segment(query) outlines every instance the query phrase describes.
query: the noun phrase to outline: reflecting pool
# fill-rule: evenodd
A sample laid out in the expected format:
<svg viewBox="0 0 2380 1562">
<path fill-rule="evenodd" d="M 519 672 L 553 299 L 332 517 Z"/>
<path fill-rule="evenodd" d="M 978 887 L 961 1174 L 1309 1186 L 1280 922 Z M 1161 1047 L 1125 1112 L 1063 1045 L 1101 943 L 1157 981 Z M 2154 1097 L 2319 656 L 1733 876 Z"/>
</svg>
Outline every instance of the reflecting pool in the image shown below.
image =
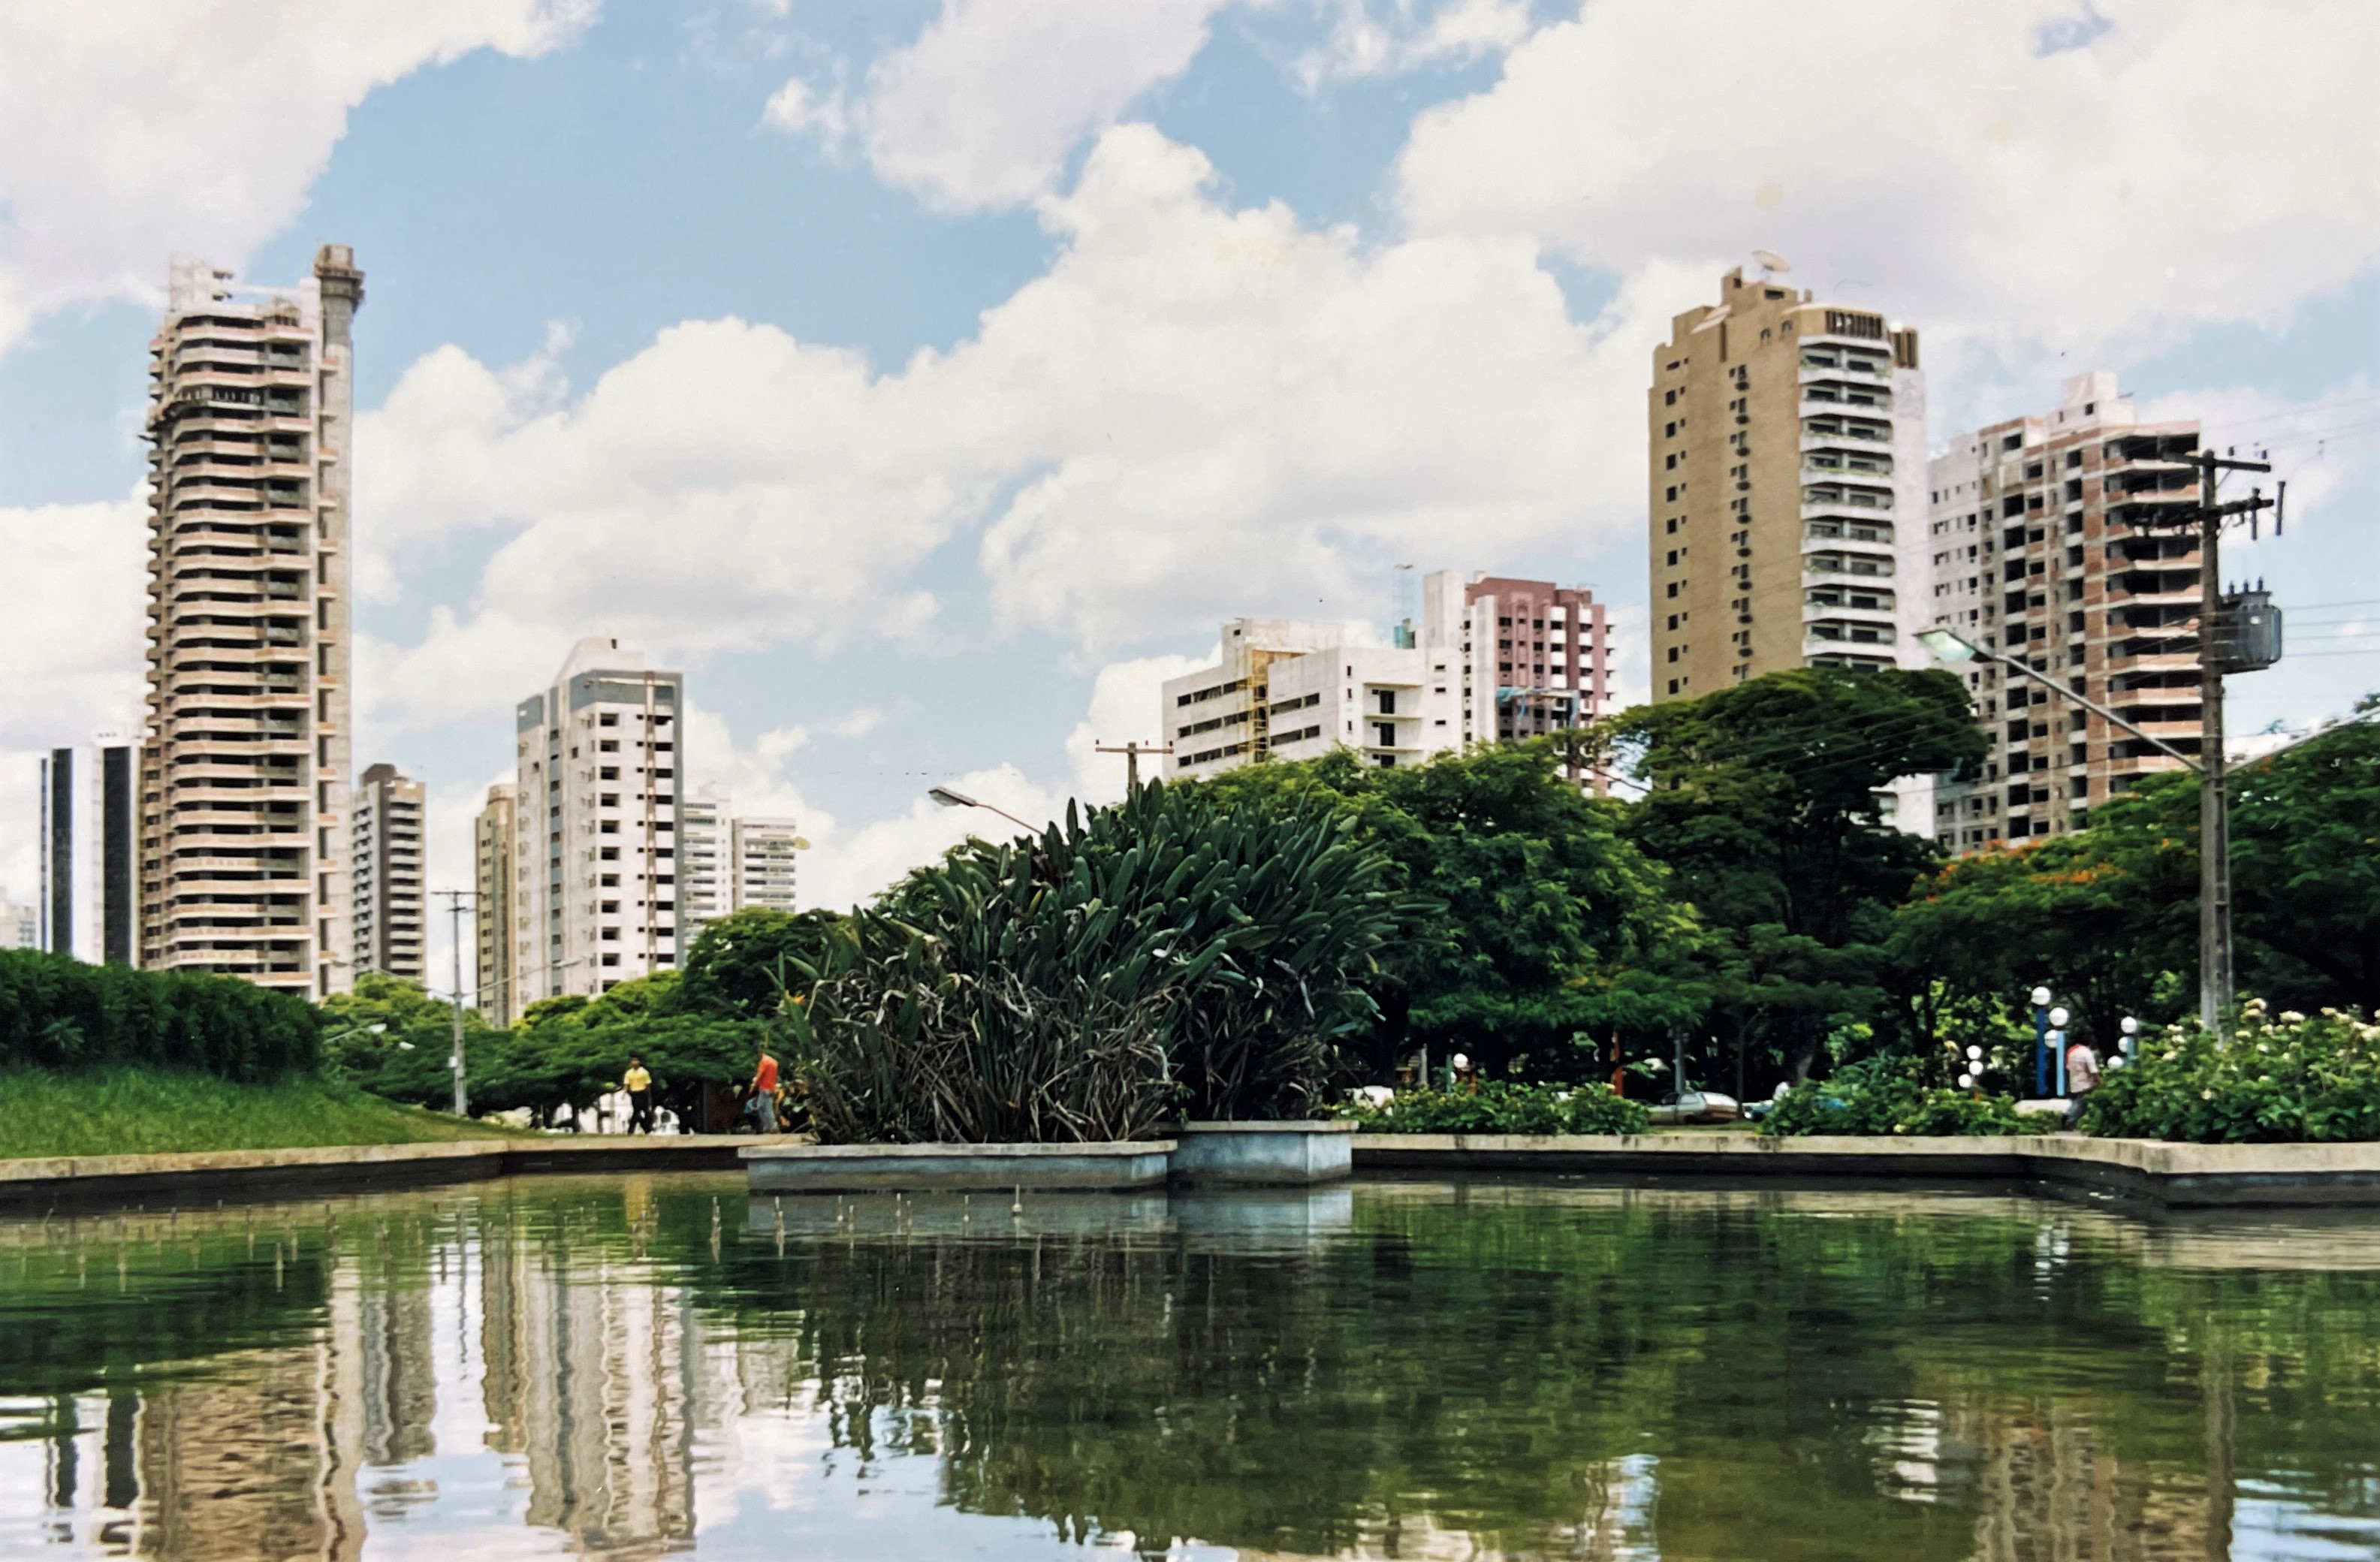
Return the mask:
<svg viewBox="0 0 2380 1562">
<path fill-rule="evenodd" d="M 735 1177 L 532 1180 L 300 1203 L 0 1219 L 0 1556 L 229 1558 L 595 1556 L 1077 1558 L 1096 1550 L 1192 1559 L 1334 1556 L 1825 1560 L 2380 1557 L 2380 1220 L 2271 1213 L 2188 1219 L 2017 1196 L 1625 1191 L 1552 1181 L 1359 1182 L 1309 1194 L 749 1199 Z"/>
</svg>

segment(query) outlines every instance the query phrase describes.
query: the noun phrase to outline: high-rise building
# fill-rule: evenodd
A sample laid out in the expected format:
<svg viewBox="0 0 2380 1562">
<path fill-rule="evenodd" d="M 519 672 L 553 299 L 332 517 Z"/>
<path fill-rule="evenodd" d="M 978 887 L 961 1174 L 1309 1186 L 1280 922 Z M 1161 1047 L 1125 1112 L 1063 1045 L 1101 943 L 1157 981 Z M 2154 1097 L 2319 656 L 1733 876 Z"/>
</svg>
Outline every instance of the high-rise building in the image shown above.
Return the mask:
<svg viewBox="0 0 2380 1562">
<path fill-rule="evenodd" d="M 1424 618 L 1419 645 L 1456 651 L 1461 672 L 1460 742 L 1465 745 L 1527 737 L 1591 722 L 1602 714 L 1609 696 L 1609 632 L 1605 608 L 1585 588 L 1559 587 L 1551 582 L 1438 571 L 1424 581 Z"/>
<path fill-rule="evenodd" d="M 676 902 L 676 845 L 684 821 L 678 786 L 683 679 L 677 672 L 647 671 L 639 654 L 600 636 L 577 642 L 552 687 L 522 702 L 516 711 L 517 801 L 515 842 L 514 978 L 518 1004 L 565 993 L 597 994 L 623 981 L 676 966 L 685 951 Z"/>
<path fill-rule="evenodd" d="M 346 988 L 351 978 L 347 799 L 350 686 L 349 592 L 353 317 L 364 290 L 347 246 L 320 248 L 312 276 L 287 289 L 234 288 L 229 273 L 186 257 L 173 262 L 166 315 L 151 348 L 151 559 L 147 728 L 138 777 L 138 961 L 149 968 L 224 971 L 315 997 Z"/>
<path fill-rule="evenodd" d="M 1172 776 L 1197 778 L 1230 770 L 1268 754 L 1293 759 L 1316 757 L 1340 745 L 1355 749 L 1366 763 L 1383 767 L 1415 764 L 1461 744 L 1457 651 L 1448 647 L 1357 647 L 1345 645 L 1343 624 L 1239 618 L 1221 626 L 1223 659 L 1220 665 L 1165 682 L 1160 700 L 1161 730 L 1173 745 Z"/>
<path fill-rule="evenodd" d="M 1925 539 L 1925 423 L 1918 335 L 1867 309 L 1815 302 L 1811 296 L 1735 270 L 1722 279 L 1720 300 L 1674 317 L 1672 338 L 1656 349 L 1648 400 L 1652 690 L 1655 699 L 1694 697 L 1780 669 L 1816 665 L 1863 670 L 1926 662 L 1912 636 L 1930 622 Z"/>
<path fill-rule="evenodd" d="M 2198 752 L 2201 712 L 2196 640 L 2203 597 L 2196 530 L 2172 524 L 2197 505 L 2199 425 L 2194 420 L 2141 423 L 2107 372 L 2069 378 L 2059 407 L 1956 435 L 1929 469 L 1930 620 L 1985 648 L 2013 657 L 2109 708 L 2185 753 Z M 2092 805 L 2181 762 L 2032 683 L 1987 666 L 1964 672 L 1991 749 L 1979 779 L 1939 787 L 1933 810 L 1936 840 L 1959 851 L 2062 832 L 2082 824 Z"/>
<path fill-rule="evenodd" d="M 474 827 L 475 896 L 474 910 L 476 992 L 475 1007 L 495 1025 L 509 1025 L 519 1012 L 512 988 L 515 953 L 514 910 L 516 892 L 515 853 L 517 787 L 513 783 L 492 784 Z"/>
<path fill-rule="evenodd" d="M 41 949 L 40 913 L 35 906 L 16 904 L 4 896 L 0 896 L 0 949 L 36 950 Z"/>
<path fill-rule="evenodd" d="M 405 777 L 392 765 L 381 762 L 363 771 L 354 794 L 351 857 L 354 959 L 358 972 L 370 971 L 419 983 L 426 979 L 424 853 L 426 790 L 421 782 Z"/>
<path fill-rule="evenodd" d="M 728 794 L 716 785 L 696 788 L 683 803 L 676 872 L 679 923 L 688 948 L 704 925 L 733 910 L 724 863 L 729 803 Z"/>
<path fill-rule="evenodd" d="M 791 913 L 795 909 L 796 853 L 807 844 L 800 839 L 795 820 L 782 817 L 737 817 L 732 822 L 729 857 L 732 874 L 732 910 L 762 908 Z"/>
<path fill-rule="evenodd" d="M 40 760 L 40 884 L 35 947 L 92 963 L 134 963 L 136 953 L 134 749 L 110 734 L 103 734 L 91 745 L 55 749 Z"/>
</svg>

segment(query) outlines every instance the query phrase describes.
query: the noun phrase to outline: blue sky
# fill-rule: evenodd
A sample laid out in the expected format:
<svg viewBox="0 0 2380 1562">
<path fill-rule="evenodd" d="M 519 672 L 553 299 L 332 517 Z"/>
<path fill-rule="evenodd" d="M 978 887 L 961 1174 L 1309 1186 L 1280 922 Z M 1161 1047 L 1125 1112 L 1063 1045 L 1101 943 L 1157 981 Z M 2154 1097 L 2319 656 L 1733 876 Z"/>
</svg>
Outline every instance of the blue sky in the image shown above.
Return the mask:
<svg viewBox="0 0 2380 1562">
<path fill-rule="evenodd" d="M 2380 683 L 2371 516 L 2380 416 L 2380 197 L 2365 157 L 2380 124 L 2348 65 L 2380 39 L 2359 5 L 2277 11 L 2256 59 L 2227 58 L 2228 7 L 2202 3 L 1871 6 L 1500 0 L 908 0 L 888 3 L 445 0 L 357 29 L 301 8 L 159 4 L 156 49 L 93 67 L 71 19 L 0 21 L 27 133 L 0 139 L 0 540 L 16 563 L 7 649 L 42 686 L 0 723 L 0 890 L 31 890 L 30 756 L 129 714 L 138 697 L 138 430 L 145 348 L 168 253 L 196 250 L 260 282 L 302 275 L 319 242 L 352 243 L 370 280 L 358 333 L 361 741 L 433 785 L 433 878 L 460 883 L 469 807 L 508 762 L 510 702 L 549 679 L 577 634 L 616 633 L 686 671 L 701 711 L 687 772 L 734 787 L 738 806 L 813 819 L 812 886 L 822 900 L 862 894 L 964 827 L 918 800 L 932 781 L 958 780 L 1023 812 L 1121 786 L 1088 741 L 1151 736 L 1153 691 L 1235 612 L 1383 620 L 1399 563 L 1524 573 L 1590 584 L 1621 609 L 1624 681 L 1641 687 L 1643 378 L 1651 345 L 1756 244 L 1793 255 L 1803 285 L 1885 309 L 1926 333 L 1934 434 L 2053 403 L 2062 373 L 2112 368 L 2147 410 L 2204 417 L 2216 440 L 2270 444 L 2292 482 L 2292 532 L 2238 555 L 2301 611 L 2290 663 L 2236 684 L 2236 724 L 2318 720 Z M 176 49 L 267 60 L 300 103 L 205 102 L 165 63 Z M 2201 111 L 2216 95 L 2288 105 L 2211 138 Z M 1657 62 L 1689 45 L 1702 73 L 1665 81 Z"/>
</svg>

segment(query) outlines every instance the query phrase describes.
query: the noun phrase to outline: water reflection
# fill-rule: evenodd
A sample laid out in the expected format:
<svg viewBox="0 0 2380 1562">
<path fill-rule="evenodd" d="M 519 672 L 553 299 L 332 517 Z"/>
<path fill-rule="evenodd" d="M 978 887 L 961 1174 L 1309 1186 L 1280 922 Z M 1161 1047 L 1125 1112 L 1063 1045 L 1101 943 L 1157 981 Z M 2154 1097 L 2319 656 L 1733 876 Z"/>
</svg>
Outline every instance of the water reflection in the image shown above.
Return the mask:
<svg viewBox="0 0 2380 1562">
<path fill-rule="evenodd" d="M 0 1555 L 349 1558 L 434 1551 L 485 1556 L 1078 1556 L 1087 1544 L 1177 1557 L 1975 1558 L 1981 1560 L 2380 1556 L 2380 1224 L 2358 1217 L 2154 1219 L 2017 1198 L 1621 1192 L 1557 1185 L 1371 1183 L 1299 1194 L 755 1199 L 726 1178 L 540 1181 L 273 1207 L 0 1221 Z"/>
</svg>

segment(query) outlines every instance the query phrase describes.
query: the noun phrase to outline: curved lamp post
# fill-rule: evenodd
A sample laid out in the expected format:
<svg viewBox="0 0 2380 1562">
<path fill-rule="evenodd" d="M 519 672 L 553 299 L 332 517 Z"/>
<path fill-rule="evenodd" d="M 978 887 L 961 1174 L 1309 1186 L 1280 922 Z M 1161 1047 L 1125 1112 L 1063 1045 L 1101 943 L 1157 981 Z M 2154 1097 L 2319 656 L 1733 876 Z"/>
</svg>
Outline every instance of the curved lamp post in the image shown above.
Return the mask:
<svg viewBox="0 0 2380 1562">
<path fill-rule="evenodd" d="M 1003 809 L 974 798 L 947 786 L 936 786 L 929 789 L 927 794 L 934 803 L 945 807 L 964 807 L 978 808 L 995 813 L 1017 825 L 1028 834 L 1038 834 L 1038 829 Z"/>
</svg>

